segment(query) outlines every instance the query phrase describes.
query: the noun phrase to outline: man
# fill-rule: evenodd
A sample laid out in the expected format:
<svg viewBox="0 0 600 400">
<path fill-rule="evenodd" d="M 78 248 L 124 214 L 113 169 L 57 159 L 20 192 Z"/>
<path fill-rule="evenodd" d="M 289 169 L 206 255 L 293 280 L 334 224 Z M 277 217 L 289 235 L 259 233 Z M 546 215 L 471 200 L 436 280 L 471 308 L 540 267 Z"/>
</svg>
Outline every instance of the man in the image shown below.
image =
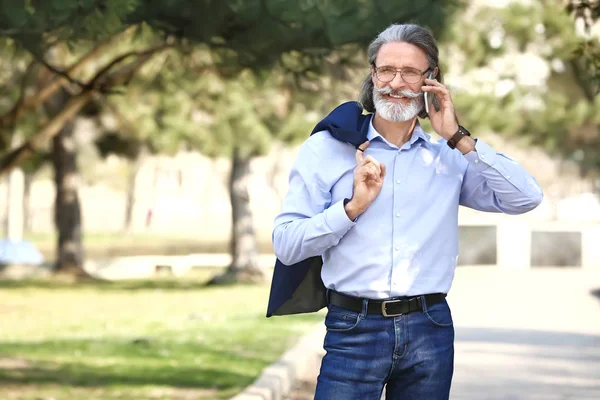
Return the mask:
<svg viewBox="0 0 600 400">
<path fill-rule="evenodd" d="M 359 108 L 351 104 L 342 105 L 320 124 L 317 131 L 302 145 L 290 176 L 290 187 L 280 215 L 276 218 L 273 239 L 275 252 L 280 262 L 292 270 L 304 260 L 322 257 L 321 279 L 327 291 L 325 351 L 315 395 L 315 399 L 379 399 L 385 384 L 387 399 L 448 400 L 453 370 L 454 327 L 445 296 L 451 286 L 458 254 L 458 205 L 483 211 L 516 214 L 527 212 L 539 205 L 543 196 L 539 185 L 518 163 L 494 150 L 482 141 L 473 139 L 465 128 L 458 125 L 450 92 L 442 83 L 437 44 L 428 30 L 415 25 L 391 25 L 373 41 L 368 50 L 371 72 L 363 86 L 360 103 L 370 114 L 361 117 Z M 418 115 L 430 118 L 432 128 L 443 138 L 435 142 L 422 129 L 417 120 Z M 343 132 L 366 132 L 366 140 L 355 148 L 344 141 Z M 429 115 L 425 112 L 424 93 L 430 97 Z"/>
</svg>

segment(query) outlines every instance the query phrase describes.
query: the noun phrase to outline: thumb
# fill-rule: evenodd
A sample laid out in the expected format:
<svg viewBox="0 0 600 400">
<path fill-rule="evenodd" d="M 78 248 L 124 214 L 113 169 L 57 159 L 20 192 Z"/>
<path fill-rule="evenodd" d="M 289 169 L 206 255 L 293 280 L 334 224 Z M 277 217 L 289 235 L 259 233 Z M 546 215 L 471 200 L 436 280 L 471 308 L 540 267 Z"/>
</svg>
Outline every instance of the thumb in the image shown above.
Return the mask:
<svg viewBox="0 0 600 400">
<path fill-rule="evenodd" d="M 356 156 L 357 165 L 363 162 L 365 157 L 364 155 L 364 151 L 369 147 L 370 143 L 368 140 L 357 147 Z"/>
<path fill-rule="evenodd" d="M 380 166 L 381 171 L 380 173 L 380 177 L 382 181 L 386 174 L 386 165 L 383 163 L 381 163 Z"/>
</svg>

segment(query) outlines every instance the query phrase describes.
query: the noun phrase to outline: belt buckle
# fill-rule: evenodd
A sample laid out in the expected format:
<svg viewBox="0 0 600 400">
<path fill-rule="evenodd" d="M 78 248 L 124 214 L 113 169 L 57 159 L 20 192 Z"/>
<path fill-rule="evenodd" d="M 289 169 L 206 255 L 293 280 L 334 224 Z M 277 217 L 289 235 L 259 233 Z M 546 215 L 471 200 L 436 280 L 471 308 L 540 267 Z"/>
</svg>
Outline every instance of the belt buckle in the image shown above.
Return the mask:
<svg viewBox="0 0 600 400">
<path fill-rule="evenodd" d="M 388 314 L 386 308 L 387 304 L 392 303 L 400 303 L 403 301 L 401 300 L 389 300 L 387 301 L 383 301 L 381 305 L 382 307 L 382 312 L 383 316 L 388 317 L 392 317 L 404 315 L 402 313 L 392 314 Z"/>
</svg>

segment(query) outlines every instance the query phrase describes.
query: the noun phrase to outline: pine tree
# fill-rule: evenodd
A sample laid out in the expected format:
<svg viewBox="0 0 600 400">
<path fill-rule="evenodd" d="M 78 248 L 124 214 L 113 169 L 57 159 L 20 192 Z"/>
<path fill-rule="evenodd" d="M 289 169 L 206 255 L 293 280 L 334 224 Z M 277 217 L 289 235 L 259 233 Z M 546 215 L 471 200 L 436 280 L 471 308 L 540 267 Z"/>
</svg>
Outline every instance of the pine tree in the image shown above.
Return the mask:
<svg viewBox="0 0 600 400">
<path fill-rule="evenodd" d="M 295 65 L 294 76 L 318 75 L 323 69 L 324 61 L 334 52 L 347 46 L 357 45 L 363 47 L 380 31 L 394 21 L 417 22 L 440 31 L 455 2 L 446 2 L 443 7 L 433 0 L 417 2 L 407 1 L 398 2 L 330 0 L 289 2 L 285 0 L 210 0 L 199 2 L 184 0 L 163 1 L 155 0 L 22 0 L 0 0 L 0 39 L 23 52 L 38 66 L 52 73 L 52 77 L 33 84 L 36 89 L 31 93 L 22 91 L 21 100 L 14 102 L 0 114 L 0 136 L 5 138 L 28 117 L 37 116 L 39 107 L 56 99 L 66 87 L 69 94 L 61 106 L 36 119 L 39 128 L 26 132 L 26 141 L 0 158 L 0 175 L 40 149 L 43 143 L 65 134 L 65 127 L 95 97 L 113 94 L 133 79 L 153 57 L 171 47 L 189 53 L 199 49 L 211 55 L 208 67 L 216 71 L 218 76 L 225 79 L 249 73 L 259 77 L 261 73 L 281 64 Z M 260 122 L 259 113 L 241 117 L 222 113 L 217 117 L 231 127 L 252 129 L 254 138 L 252 142 L 242 147 L 232 144 L 230 154 L 234 161 L 234 171 L 244 171 L 247 161 L 268 139 L 266 124 Z M 188 130 L 189 124 L 167 114 L 155 112 L 160 128 L 171 125 L 176 135 L 152 135 L 159 148 L 197 140 Z M 149 31 L 151 38 L 124 51 L 122 42 L 131 35 L 144 35 Z M 232 90 L 226 99 L 216 100 L 241 107 L 240 96 L 248 96 Z M 67 52 L 63 62 L 50 61 L 47 55 L 58 49 Z M 159 99 L 162 109 L 168 109 L 173 99 Z M 79 221 L 79 212 L 74 210 L 69 221 Z M 71 230 L 78 229 L 67 224 L 58 229 Z M 66 177 L 57 176 L 57 183 Z M 84 263 L 81 256 L 76 263 Z"/>
</svg>

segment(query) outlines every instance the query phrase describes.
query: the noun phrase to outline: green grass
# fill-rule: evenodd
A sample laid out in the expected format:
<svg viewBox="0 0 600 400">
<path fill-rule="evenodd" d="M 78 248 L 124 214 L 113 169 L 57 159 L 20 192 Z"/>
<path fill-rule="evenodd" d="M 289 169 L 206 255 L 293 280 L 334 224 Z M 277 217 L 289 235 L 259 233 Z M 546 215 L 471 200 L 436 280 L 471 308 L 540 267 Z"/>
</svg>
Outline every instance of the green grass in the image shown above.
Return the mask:
<svg viewBox="0 0 600 400">
<path fill-rule="evenodd" d="M 235 394 L 254 381 L 262 369 L 274 361 L 305 332 L 323 318 L 320 314 L 304 315 L 266 319 L 264 316 L 269 286 L 252 286 L 206 287 L 203 283 L 217 269 L 210 269 L 188 279 L 162 279 L 143 281 L 73 283 L 53 280 L 18 281 L 0 281 L 0 316 L 0 391 L 2 400 L 127 399 L 225 399 Z"/>
</svg>

